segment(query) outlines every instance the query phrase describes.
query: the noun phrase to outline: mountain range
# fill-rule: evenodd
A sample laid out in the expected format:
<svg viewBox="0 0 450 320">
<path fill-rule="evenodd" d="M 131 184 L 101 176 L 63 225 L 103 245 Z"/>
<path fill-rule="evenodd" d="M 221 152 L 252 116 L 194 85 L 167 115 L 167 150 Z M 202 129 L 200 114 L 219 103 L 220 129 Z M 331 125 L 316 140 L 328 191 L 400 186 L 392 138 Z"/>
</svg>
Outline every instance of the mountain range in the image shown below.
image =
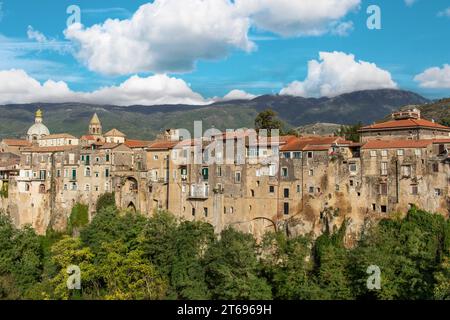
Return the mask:
<svg viewBox="0 0 450 320">
<path fill-rule="evenodd" d="M 101 119 L 104 131 L 116 128 L 126 133 L 129 138 L 144 139 L 153 139 L 160 132 L 166 128 L 184 128 L 192 130 L 194 121 L 203 120 L 203 131 L 213 126 L 221 130 L 229 128 L 253 127 L 254 119 L 259 112 L 269 108 L 277 112 L 280 119 L 293 128 L 315 123 L 352 124 L 360 122 L 366 124 L 382 119 L 388 114 L 406 105 L 423 105 L 424 110 L 430 114 L 434 114 L 433 108 L 429 106 L 431 101 L 413 92 L 400 90 L 384 89 L 380 90 L 368 90 L 349 93 L 330 98 L 308 98 L 280 95 L 263 95 L 251 100 L 220 101 L 206 106 L 180 105 L 136 106 L 123 107 L 112 105 L 95 105 L 79 103 L 48 103 L 12 104 L 0 106 L 0 138 L 9 137 L 24 137 L 28 128 L 34 121 L 34 113 L 39 106 L 44 112 L 44 122 L 52 133 L 68 132 L 79 137 L 87 132 L 90 119 L 95 111 Z M 439 111 L 440 118 L 447 115 L 449 107 L 444 104 Z"/>
</svg>

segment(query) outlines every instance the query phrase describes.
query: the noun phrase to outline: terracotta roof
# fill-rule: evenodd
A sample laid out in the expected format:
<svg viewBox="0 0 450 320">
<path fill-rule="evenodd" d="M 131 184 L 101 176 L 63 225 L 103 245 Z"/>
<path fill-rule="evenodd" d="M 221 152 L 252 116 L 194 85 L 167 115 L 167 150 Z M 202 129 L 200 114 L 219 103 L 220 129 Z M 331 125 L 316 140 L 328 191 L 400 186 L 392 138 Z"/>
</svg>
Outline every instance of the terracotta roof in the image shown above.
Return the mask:
<svg viewBox="0 0 450 320">
<path fill-rule="evenodd" d="M 189 140 L 185 140 L 183 141 L 154 141 L 149 143 L 148 145 L 148 149 L 153 150 L 160 150 L 171 149 L 177 145 L 184 142 L 185 141 L 189 142 Z"/>
<path fill-rule="evenodd" d="M 61 152 L 71 150 L 76 148 L 79 146 L 75 146 L 71 145 L 72 146 L 60 146 L 40 147 L 36 146 L 25 148 L 21 151 L 26 152 L 34 152 L 38 153 L 40 152 L 44 153 L 53 152 Z"/>
<path fill-rule="evenodd" d="M 70 134 L 66 133 L 62 133 L 58 134 L 52 134 L 42 137 L 41 140 L 57 139 L 62 138 L 77 139 L 76 137 Z"/>
<path fill-rule="evenodd" d="M 84 135 L 79 139 L 84 140 L 96 140 L 96 137 L 92 135 Z"/>
<path fill-rule="evenodd" d="M 330 148 L 334 144 L 351 144 L 352 142 L 346 140 L 341 137 L 331 136 L 333 137 L 315 136 L 310 136 L 306 137 L 294 137 L 288 138 L 285 144 L 280 147 L 281 151 L 295 151 L 310 150 L 308 151 L 315 150 L 325 150 Z"/>
<path fill-rule="evenodd" d="M 363 149 L 387 149 L 408 148 L 425 148 L 434 142 L 429 138 L 428 140 L 371 140 L 364 144 Z"/>
<path fill-rule="evenodd" d="M 331 147 L 331 145 L 308 145 L 303 148 L 303 151 L 326 151 L 330 149 Z"/>
<path fill-rule="evenodd" d="M 450 127 L 447 127 L 434 122 L 423 119 L 404 119 L 400 120 L 393 120 L 381 123 L 375 124 L 361 128 L 360 131 L 373 130 L 387 129 L 404 128 L 413 128 L 422 127 L 438 129 L 444 129 L 450 131 Z"/>
<path fill-rule="evenodd" d="M 151 142 L 150 141 L 138 140 L 127 139 L 124 144 L 131 148 L 143 148 L 149 146 L 149 145 Z"/>
<path fill-rule="evenodd" d="M 116 130 L 115 128 L 111 130 L 104 134 L 104 136 L 108 136 L 121 137 L 126 137 L 126 135 L 117 129 Z"/>
<path fill-rule="evenodd" d="M 104 143 L 105 144 L 101 145 L 101 147 L 98 148 L 100 149 L 113 149 L 120 145 L 121 144 L 115 143 Z"/>
<path fill-rule="evenodd" d="M 9 146 L 29 146 L 32 144 L 29 141 L 20 139 L 3 139 L 2 142 L 3 143 Z"/>
</svg>

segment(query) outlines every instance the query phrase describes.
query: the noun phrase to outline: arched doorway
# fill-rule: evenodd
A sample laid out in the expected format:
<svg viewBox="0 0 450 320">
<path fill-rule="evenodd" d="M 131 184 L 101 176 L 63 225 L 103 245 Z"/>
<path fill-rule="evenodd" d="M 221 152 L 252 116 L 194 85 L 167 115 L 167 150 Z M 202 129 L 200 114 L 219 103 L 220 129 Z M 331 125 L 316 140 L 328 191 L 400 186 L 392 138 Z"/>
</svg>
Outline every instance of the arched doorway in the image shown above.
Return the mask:
<svg viewBox="0 0 450 320">
<path fill-rule="evenodd" d="M 130 202 L 128 205 L 127 209 L 132 211 L 135 212 L 136 212 L 136 208 L 133 202 Z"/>
</svg>

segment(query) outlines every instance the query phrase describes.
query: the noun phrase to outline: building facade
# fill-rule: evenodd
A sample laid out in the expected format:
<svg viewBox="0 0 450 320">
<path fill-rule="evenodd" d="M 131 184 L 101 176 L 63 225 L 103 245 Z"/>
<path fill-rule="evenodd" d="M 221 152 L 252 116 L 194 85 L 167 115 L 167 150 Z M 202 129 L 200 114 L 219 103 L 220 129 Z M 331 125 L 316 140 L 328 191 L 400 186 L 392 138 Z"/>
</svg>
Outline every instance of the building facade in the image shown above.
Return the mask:
<svg viewBox="0 0 450 320">
<path fill-rule="evenodd" d="M 30 127 L 28 140 L 6 139 L 2 142 L 3 150 L 14 150 L 0 154 L 9 165 L 1 166 L 2 184 L 8 184 L 7 191 L 2 193 L 1 208 L 9 214 L 18 227 L 29 223 L 41 234 L 49 227 L 63 229 L 73 206 L 77 201 L 88 205 L 91 219 L 95 213 L 96 200 L 104 193 L 115 192 L 116 206 L 148 215 L 163 209 L 184 220 L 200 220 L 212 223 L 217 233 L 230 226 L 253 234 L 259 238 L 267 231 L 282 230 L 292 235 L 303 234 L 319 235 L 326 230 L 337 228 L 347 220 L 347 241 L 353 241 L 365 224 L 398 212 L 405 212 L 413 205 L 449 217 L 450 158 L 448 152 L 450 145 L 449 128 L 421 118 L 417 109 L 394 113 L 390 121 L 361 128 L 361 141 L 357 143 L 333 136 L 291 136 L 264 138 L 253 136 L 254 130 L 244 130 L 195 139 L 183 139 L 177 130 L 168 130 L 154 141 L 130 140 L 118 129 L 111 129 L 104 135 L 99 117 L 95 114 L 87 128 L 87 134 L 79 139 L 67 134 L 52 135 L 43 129 L 42 112 L 35 114 L 39 133 Z"/>
</svg>

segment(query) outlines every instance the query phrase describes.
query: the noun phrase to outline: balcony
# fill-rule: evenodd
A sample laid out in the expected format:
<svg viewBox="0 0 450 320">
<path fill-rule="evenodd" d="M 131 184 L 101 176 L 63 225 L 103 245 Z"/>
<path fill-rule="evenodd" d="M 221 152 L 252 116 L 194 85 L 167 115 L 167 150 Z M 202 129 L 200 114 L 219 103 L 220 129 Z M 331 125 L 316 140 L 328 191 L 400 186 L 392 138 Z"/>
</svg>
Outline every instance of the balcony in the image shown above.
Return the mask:
<svg viewBox="0 0 450 320">
<path fill-rule="evenodd" d="M 189 198 L 192 199 L 207 199 L 209 195 L 209 185 L 205 184 L 192 184 L 190 187 Z"/>
</svg>

